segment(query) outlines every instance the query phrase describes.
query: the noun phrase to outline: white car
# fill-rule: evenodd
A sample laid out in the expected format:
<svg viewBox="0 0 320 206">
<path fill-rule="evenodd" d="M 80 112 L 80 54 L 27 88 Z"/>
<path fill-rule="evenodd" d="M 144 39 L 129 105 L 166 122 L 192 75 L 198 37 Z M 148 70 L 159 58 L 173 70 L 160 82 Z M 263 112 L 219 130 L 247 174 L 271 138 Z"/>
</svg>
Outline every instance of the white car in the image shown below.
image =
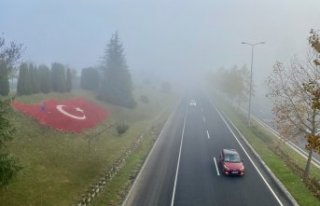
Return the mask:
<svg viewBox="0 0 320 206">
<path fill-rule="evenodd" d="M 194 107 L 198 105 L 197 104 L 195 100 L 193 99 L 191 99 L 189 105 L 190 106 Z"/>
</svg>

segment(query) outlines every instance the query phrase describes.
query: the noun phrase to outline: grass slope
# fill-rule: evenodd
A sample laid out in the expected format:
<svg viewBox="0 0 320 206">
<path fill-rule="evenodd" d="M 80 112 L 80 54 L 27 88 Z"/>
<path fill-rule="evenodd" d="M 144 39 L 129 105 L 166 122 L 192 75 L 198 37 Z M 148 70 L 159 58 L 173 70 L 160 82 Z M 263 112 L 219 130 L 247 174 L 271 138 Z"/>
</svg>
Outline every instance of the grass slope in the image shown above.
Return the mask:
<svg viewBox="0 0 320 206">
<path fill-rule="evenodd" d="M 138 107 L 132 110 L 112 105 L 107 105 L 96 100 L 93 94 L 81 91 L 77 91 L 72 93 L 61 94 L 55 93 L 18 97 L 17 100 L 29 103 L 37 103 L 44 99 L 50 98 L 63 99 L 81 96 L 93 101 L 102 106 L 108 108 L 111 112 L 107 121 L 100 125 L 96 128 L 89 130 L 82 134 L 62 133 L 50 128 L 40 126 L 38 123 L 20 113 L 12 111 L 8 116 L 11 121 L 17 130 L 13 141 L 8 144 L 8 148 L 13 155 L 18 158 L 21 164 L 24 168 L 8 187 L 0 189 L 0 205 L 70 205 L 76 202 L 84 191 L 99 178 L 100 174 L 110 166 L 123 152 L 129 145 L 137 139 L 140 135 L 151 127 L 152 122 L 164 109 L 168 109 L 168 105 L 173 105 L 177 98 L 172 94 L 164 94 L 155 90 L 139 90 L 136 94 L 137 98 L 142 94 L 146 95 L 150 100 L 149 104 L 141 103 L 138 99 Z M 125 122 L 130 125 L 129 130 L 122 136 L 117 135 L 114 128 L 108 129 L 100 135 L 88 141 L 96 132 L 105 128 L 104 124 L 113 124 L 118 122 Z"/>
</svg>

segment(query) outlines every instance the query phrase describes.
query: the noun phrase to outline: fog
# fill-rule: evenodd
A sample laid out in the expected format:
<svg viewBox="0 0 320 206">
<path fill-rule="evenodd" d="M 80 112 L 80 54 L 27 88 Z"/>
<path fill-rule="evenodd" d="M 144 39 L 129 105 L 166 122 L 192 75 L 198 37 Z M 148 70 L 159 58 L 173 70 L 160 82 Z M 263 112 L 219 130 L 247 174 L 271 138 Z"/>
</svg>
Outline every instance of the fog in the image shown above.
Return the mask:
<svg viewBox="0 0 320 206">
<path fill-rule="evenodd" d="M 108 42 L 113 32 L 118 31 L 124 47 L 128 66 L 133 76 L 143 73 L 189 82 L 196 77 L 201 77 L 205 72 L 214 70 L 222 66 L 227 68 L 236 64 L 240 66 L 244 64 L 250 65 L 251 48 L 240 43 L 244 41 L 251 43 L 265 41 L 265 45 L 256 46 L 254 61 L 254 78 L 259 86 L 271 71 L 275 61 L 279 60 L 284 62 L 289 61 L 293 55 L 304 56 L 307 46 L 307 39 L 310 28 L 320 28 L 320 0 L 270 0 L 266 1 L 244 0 L 240 1 L 232 0 L 221 1 L 213 0 L 169 0 L 154 1 L 150 0 L 90 0 L 56 0 L 52 1 L 32 0 L 2 0 L 0 4 L 0 31 L 7 40 L 13 40 L 25 45 L 22 61 L 29 61 L 39 64 L 44 63 L 48 65 L 55 61 L 63 63 L 75 69 L 98 65 Z"/>
</svg>

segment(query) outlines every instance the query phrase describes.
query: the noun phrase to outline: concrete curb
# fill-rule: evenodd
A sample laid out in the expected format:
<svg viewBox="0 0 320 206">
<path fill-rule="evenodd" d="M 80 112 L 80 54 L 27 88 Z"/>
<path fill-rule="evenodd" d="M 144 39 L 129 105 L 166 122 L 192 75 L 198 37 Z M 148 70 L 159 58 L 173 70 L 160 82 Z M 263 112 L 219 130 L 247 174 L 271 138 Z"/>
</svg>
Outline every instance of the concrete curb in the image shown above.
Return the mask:
<svg viewBox="0 0 320 206">
<path fill-rule="evenodd" d="M 265 170 L 270 176 L 278 186 L 280 189 L 286 196 L 294 206 L 299 206 L 299 205 L 292 195 L 290 193 L 282 183 L 275 175 L 262 159 L 260 156 L 250 144 L 239 130 L 234 124 L 225 114 L 225 113 L 220 110 L 220 111 L 227 120 L 239 135 L 248 148 L 249 148 L 256 157 L 262 164 Z"/>
</svg>

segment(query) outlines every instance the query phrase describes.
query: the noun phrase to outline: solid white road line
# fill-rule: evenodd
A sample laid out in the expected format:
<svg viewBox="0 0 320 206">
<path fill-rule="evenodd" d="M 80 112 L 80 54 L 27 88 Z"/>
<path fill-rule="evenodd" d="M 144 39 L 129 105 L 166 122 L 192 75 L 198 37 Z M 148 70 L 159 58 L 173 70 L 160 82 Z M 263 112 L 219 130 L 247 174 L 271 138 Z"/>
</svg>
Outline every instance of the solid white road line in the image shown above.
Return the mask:
<svg viewBox="0 0 320 206">
<path fill-rule="evenodd" d="M 160 133 L 147 157 L 142 166 L 130 189 L 123 203 L 122 202 L 122 206 L 124 206 L 126 205 L 128 200 L 132 193 L 137 183 L 141 178 L 141 176 L 146 166 L 149 161 L 150 158 L 158 144 L 158 143 L 162 137 L 164 132 L 167 130 L 170 124 L 169 124 L 173 117 L 176 113 L 176 111 L 173 111 L 167 120 Z"/>
<path fill-rule="evenodd" d="M 208 139 L 210 139 L 210 135 L 208 129 L 207 132 L 206 130 Z"/>
<path fill-rule="evenodd" d="M 223 121 L 238 143 L 254 167 L 262 179 L 279 204 L 279 205 L 283 206 L 283 205 L 279 198 L 273 190 L 272 188 L 266 180 L 254 162 L 241 143 L 231 128 L 222 115 L 216 108 L 215 109 L 218 113 L 220 117 Z"/>
<path fill-rule="evenodd" d="M 219 175 L 220 177 L 220 175 L 217 162 L 215 157 L 213 157 L 213 159 L 216 169 L 218 177 Z"/>
<path fill-rule="evenodd" d="M 181 154 L 183 142 L 185 130 L 186 122 L 188 111 L 188 109 L 187 109 L 184 119 L 183 127 L 182 132 L 180 146 L 179 152 L 177 165 L 176 170 L 175 178 L 174 183 L 172 196 L 171 200 L 171 204 L 169 205 L 174 206 L 174 202 L 175 198 L 176 189 L 178 178 L 179 168 L 180 164 Z"/>
</svg>

